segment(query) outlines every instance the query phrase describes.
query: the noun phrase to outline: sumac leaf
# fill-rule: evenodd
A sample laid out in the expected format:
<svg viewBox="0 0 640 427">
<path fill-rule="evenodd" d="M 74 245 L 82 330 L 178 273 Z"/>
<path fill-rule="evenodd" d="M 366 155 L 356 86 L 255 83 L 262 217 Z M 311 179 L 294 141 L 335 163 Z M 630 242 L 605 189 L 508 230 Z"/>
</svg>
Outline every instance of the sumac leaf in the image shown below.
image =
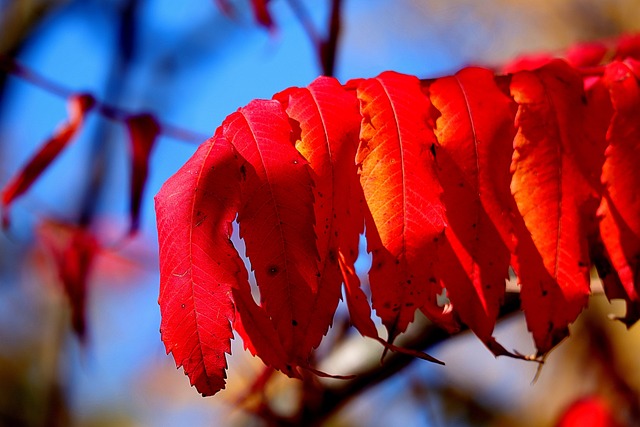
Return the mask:
<svg viewBox="0 0 640 427">
<path fill-rule="evenodd" d="M 309 163 L 313 184 L 315 227 L 319 257 L 318 268 L 320 274 L 317 286 L 313 291 L 309 315 L 305 323 L 298 321 L 298 327 L 303 333 L 303 341 L 297 344 L 301 355 L 318 346 L 332 319 L 341 295 L 342 275 L 339 263 L 340 250 L 352 251 L 354 241 L 357 255 L 357 244 L 361 227 L 349 227 L 352 221 L 358 221 L 357 217 L 352 218 L 348 209 L 351 185 L 357 177 L 354 160 L 360 122 L 357 98 L 344 90 L 336 79 L 321 76 L 306 88 L 292 88 L 274 96 L 285 106 L 288 115 L 302 131 L 295 147 Z M 358 220 L 363 224 L 363 216 Z"/>
<path fill-rule="evenodd" d="M 623 296 L 627 301 L 627 315 L 625 321 L 630 325 L 636 322 L 640 313 L 640 201 L 634 189 L 640 188 L 640 127 L 640 90 L 637 79 L 624 63 L 614 62 L 607 66 L 604 79 L 609 90 L 614 112 L 607 135 L 608 146 L 605 153 L 606 158 L 602 172 L 602 179 L 605 189 L 599 210 L 600 224 L 600 234 L 612 266 L 616 271 L 623 289 Z M 616 297 L 605 284 L 605 289 L 609 298 Z"/>
<path fill-rule="evenodd" d="M 374 308 L 388 330 L 390 343 L 413 320 L 416 309 L 428 303 L 436 305 L 436 296 L 440 291 L 433 274 L 437 240 L 442 237 L 445 225 L 444 208 L 440 199 L 441 188 L 436 176 L 430 150 L 435 141 L 432 129 L 427 126 L 430 102 L 422 92 L 418 78 L 386 71 L 376 78 L 360 81 L 356 92 L 360 101 L 362 120 L 360 139 L 356 160 L 360 168 L 360 179 L 366 203 L 365 221 L 368 251 L 372 253 L 372 266 L 369 274 Z"/>
<path fill-rule="evenodd" d="M 233 149 L 224 138 L 217 136 L 203 143 L 185 165 L 164 184 L 155 198 L 160 257 L 160 285 L 161 335 L 167 351 L 172 353 L 178 367 L 183 366 L 192 383 L 202 395 L 211 395 L 224 388 L 227 368 L 226 354 L 231 352 L 230 341 L 233 336 L 231 325 L 235 313 L 231 293 L 238 283 L 247 281 L 246 270 L 230 240 L 231 224 L 235 217 L 239 198 L 239 166 Z"/>
<path fill-rule="evenodd" d="M 49 250 L 55 263 L 58 277 L 69 300 L 71 307 L 71 320 L 73 331 L 82 340 L 86 340 L 86 306 L 88 290 L 88 280 L 96 257 L 100 251 L 100 245 L 92 232 L 84 227 L 47 221 L 41 224 L 38 231 L 39 238 Z"/>
<path fill-rule="evenodd" d="M 222 133 L 244 159 L 241 174 L 241 203 L 238 215 L 241 236 L 245 240 L 247 253 L 260 290 L 261 305 L 272 320 L 283 347 L 294 363 L 305 365 L 307 354 L 300 354 L 298 346 L 306 340 L 305 331 L 299 326 L 310 324 L 313 307 L 318 288 L 318 253 L 315 241 L 312 181 L 307 162 L 294 147 L 292 137 L 296 137 L 281 104 L 276 101 L 254 101 L 229 116 L 223 123 Z"/>
<path fill-rule="evenodd" d="M 590 290 L 588 246 L 586 232 L 591 214 L 585 210 L 595 196 L 578 163 L 579 158 L 576 154 L 581 148 L 585 139 L 583 132 L 585 121 L 582 80 L 578 74 L 562 61 L 555 61 L 535 71 L 521 71 L 512 76 L 511 93 L 519 106 L 515 121 L 518 131 L 514 140 L 513 173 L 511 188 L 522 220 L 515 226 L 517 262 L 515 268 L 522 285 L 521 296 L 527 323 L 540 354 L 546 353 L 568 334 L 568 325 L 575 320 L 586 304 Z"/>
<path fill-rule="evenodd" d="M 448 224 L 445 234 L 446 239 L 439 251 L 438 275 L 443 281 L 455 312 L 496 355 L 507 353 L 491 336 L 505 292 L 505 281 L 508 277 L 512 239 L 511 209 L 513 202 L 510 191 L 512 146 L 514 134 L 512 101 L 501 92 L 494 81 L 493 72 L 478 68 L 467 68 L 450 77 L 439 78 L 429 86 L 430 99 L 440 114 L 436 121 L 436 135 L 438 143 L 436 151 L 437 167 L 443 189 L 442 199 L 446 207 Z"/>
<path fill-rule="evenodd" d="M 92 109 L 95 104 L 95 99 L 90 94 L 79 94 L 70 97 L 68 101 L 69 120 L 61 124 L 54 134 L 46 141 L 27 163 L 9 182 L 2 191 L 3 223 L 4 228 L 9 227 L 9 214 L 8 210 L 13 201 L 27 191 L 42 173 L 55 159 L 64 149 L 79 130 L 84 120 L 85 114 Z"/>
<path fill-rule="evenodd" d="M 154 146 L 156 139 L 159 134 L 161 129 L 159 124 L 152 114 L 140 114 L 126 118 L 125 123 L 130 137 L 131 169 L 130 200 L 130 225 L 129 234 L 135 234 L 139 228 L 141 203 L 148 174 L 149 168 L 149 157 Z"/>
<path fill-rule="evenodd" d="M 272 17 L 269 11 L 267 6 L 268 0 L 251 0 L 251 4 L 256 21 L 264 27 L 268 29 L 272 29 L 274 25 Z"/>
</svg>

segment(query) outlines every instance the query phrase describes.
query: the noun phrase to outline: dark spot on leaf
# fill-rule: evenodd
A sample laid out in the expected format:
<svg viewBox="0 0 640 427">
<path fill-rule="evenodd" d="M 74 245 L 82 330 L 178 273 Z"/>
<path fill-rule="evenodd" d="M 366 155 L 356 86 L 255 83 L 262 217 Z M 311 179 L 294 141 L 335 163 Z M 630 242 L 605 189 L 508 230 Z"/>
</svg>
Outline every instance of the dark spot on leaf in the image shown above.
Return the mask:
<svg viewBox="0 0 640 427">
<path fill-rule="evenodd" d="M 434 157 L 435 159 L 436 155 L 436 148 L 435 144 L 432 143 L 430 147 L 430 151 Z"/>
<path fill-rule="evenodd" d="M 330 249 L 327 256 L 329 260 L 332 264 L 336 264 L 337 262 L 337 258 L 335 249 Z"/>
<path fill-rule="evenodd" d="M 404 305 L 407 307 L 413 307 L 414 305 L 414 303 L 410 302 L 408 302 Z"/>
<path fill-rule="evenodd" d="M 298 322 L 294 319 L 292 321 L 292 326 L 298 326 Z"/>
<path fill-rule="evenodd" d="M 268 267 L 267 272 L 268 275 L 272 277 L 276 276 L 278 274 L 279 270 L 278 266 L 274 265 Z"/>
<path fill-rule="evenodd" d="M 388 301 L 384 303 L 383 306 L 386 309 L 390 309 L 391 307 L 390 301 L 389 303 Z"/>
<path fill-rule="evenodd" d="M 185 304 L 183 304 L 185 303 L 181 304 L 181 308 L 184 309 L 185 309 Z"/>
<path fill-rule="evenodd" d="M 542 290 L 541 294 L 542 294 L 543 297 L 547 296 L 548 292 L 547 290 Z"/>
<path fill-rule="evenodd" d="M 246 170 L 245 165 L 241 165 L 240 168 L 241 179 L 246 180 Z"/>
<path fill-rule="evenodd" d="M 411 279 L 407 279 L 406 283 L 409 284 L 413 283 L 412 282 Z"/>
</svg>

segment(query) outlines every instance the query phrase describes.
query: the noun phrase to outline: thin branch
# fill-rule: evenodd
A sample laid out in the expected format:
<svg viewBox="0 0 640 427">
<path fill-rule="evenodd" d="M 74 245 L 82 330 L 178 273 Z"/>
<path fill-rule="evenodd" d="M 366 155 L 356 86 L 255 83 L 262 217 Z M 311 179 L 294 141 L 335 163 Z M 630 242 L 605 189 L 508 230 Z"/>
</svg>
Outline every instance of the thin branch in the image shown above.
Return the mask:
<svg viewBox="0 0 640 427">
<path fill-rule="evenodd" d="M 342 0 L 331 0 L 331 8 L 328 23 L 328 28 L 326 37 L 322 37 L 317 30 L 314 25 L 310 15 L 298 0 L 288 0 L 288 4 L 298 19 L 316 51 L 323 75 L 328 76 L 333 76 L 335 69 L 335 63 L 337 48 L 341 27 L 341 10 Z"/>
<path fill-rule="evenodd" d="M 305 31 L 314 46 L 319 49 L 323 40 L 317 31 L 309 14 L 306 9 L 302 6 L 298 0 L 287 0 L 290 7 Z"/>
<path fill-rule="evenodd" d="M 305 390 L 298 413 L 291 417 L 280 416 L 272 411 L 263 409 L 259 416 L 266 415 L 268 425 L 289 426 L 318 426 L 355 398 L 393 376 L 407 367 L 417 359 L 404 353 L 395 352 L 386 357 L 383 364 L 376 364 L 353 379 L 338 382 L 334 385 L 328 385 L 318 382 L 315 378 L 307 379 L 305 386 Z M 402 346 L 417 351 L 427 351 L 431 348 L 467 330 L 467 328 L 463 328 L 460 332 L 452 335 L 433 324 L 427 324 L 420 332 L 415 334 L 406 341 Z M 520 297 L 518 293 L 508 292 L 500 312 L 499 319 L 503 319 L 518 312 L 520 308 Z"/>
<path fill-rule="evenodd" d="M 320 44 L 320 53 L 324 76 L 333 76 L 335 72 L 335 65 L 337 53 L 337 47 L 342 25 L 341 21 L 341 8 L 342 0 L 332 0 L 331 13 L 329 21 L 329 26 L 327 39 Z"/>
<path fill-rule="evenodd" d="M 19 78 L 55 96 L 65 99 L 80 91 L 78 91 L 64 86 L 44 76 L 25 66 L 14 59 L 0 54 L 0 70 Z M 210 137 L 209 136 L 196 132 L 171 124 L 165 122 L 159 121 L 162 135 L 184 142 L 198 144 Z M 94 109 L 104 117 L 114 121 L 121 121 L 137 113 L 131 112 L 96 99 L 96 105 Z"/>
</svg>

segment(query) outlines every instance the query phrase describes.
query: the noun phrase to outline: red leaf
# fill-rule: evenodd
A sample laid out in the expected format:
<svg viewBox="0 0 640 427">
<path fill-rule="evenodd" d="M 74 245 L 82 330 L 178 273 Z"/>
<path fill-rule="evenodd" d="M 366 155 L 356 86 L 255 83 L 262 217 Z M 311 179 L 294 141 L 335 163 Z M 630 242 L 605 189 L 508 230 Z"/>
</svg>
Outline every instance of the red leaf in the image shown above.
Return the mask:
<svg viewBox="0 0 640 427">
<path fill-rule="evenodd" d="M 295 147 L 309 163 L 312 170 L 316 235 L 318 252 L 320 257 L 318 267 L 320 275 L 317 288 L 312 297 L 308 323 L 298 322 L 298 328 L 303 332 L 304 340 L 297 344 L 300 354 L 305 354 L 311 349 L 317 347 L 331 322 L 341 294 L 342 275 L 339 264 L 339 251 L 347 245 L 356 245 L 356 257 L 359 232 L 363 227 L 349 227 L 351 221 L 358 221 L 358 217 L 352 217 L 348 211 L 351 183 L 358 178 L 354 160 L 360 122 L 357 98 L 352 94 L 347 93 L 334 78 L 321 77 L 306 88 L 292 88 L 274 96 L 285 106 L 288 116 L 300 126 L 301 133 Z M 360 214 L 359 221 L 363 224 L 363 218 Z"/>
<path fill-rule="evenodd" d="M 261 304 L 271 319 L 284 349 L 294 363 L 304 365 L 309 354 L 300 353 L 300 344 L 306 340 L 305 331 L 299 326 L 311 324 L 310 318 L 318 288 L 318 253 L 315 243 L 312 181 L 307 163 L 292 145 L 292 130 L 282 106 L 276 101 L 253 101 L 249 105 L 230 115 L 223 124 L 223 133 L 247 162 L 243 165 L 241 186 L 242 200 L 238 216 L 240 232 L 246 243 L 246 251 L 255 273 L 261 296 Z"/>
<path fill-rule="evenodd" d="M 41 146 L 39 150 L 28 162 L 9 182 L 2 191 L 3 221 L 3 228 L 9 227 L 9 207 L 13 201 L 27 191 L 40 175 L 63 150 L 79 130 L 83 122 L 85 114 L 92 109 L 95 103 L 95 99 L 90 94 L 80 94 L 70 97 L 68 101 L 69 121 L 61 124 L 52 137 L 51 137 Z"/>
<path fill-rule="evenodd" d="M 640 201 L 634 189 L 640 188 L 640 172 L 638 168 L 640 161 L 640 130 L 638 126 L 640 122 L 640 89 L 636 78 L 627 66 L 619 62 L 615 62 L 608 65 L 603 79 L 608 86 L 615 113 L 611 121 L 607 136 L 608 146 L 606 150 L 606 158 L 602 171 L 602 181 L 605 186 L 605 190 L 598 213 L 601 219 L 600 226 L 600 233 L 610 260 L 618 275 L 624 291 L 624 297 L 627 301 L 628 309 L 626 321 L 629 325 L 637 321 L 640 308 Z M 606 288 L 608 296 L 612 298 L 610 289 Z"/>
<path fill-rule="evenodd" d="M 620 36 L 616 41 L 617 43 L 614 58 L 617 60 L 623 60 L 627 58 L 632 58 L 636 60 L 640 60 L 640 34 L 628 34 Z"/>
<path fill-rule="evenodd" d="M 432 103 L 440 112 L 435 131 L 439 143 L 436 151 L 437 165 L 443 188 L 442 198 L 447 210 L 448 226 L 445 233 L 448 241 L 441 247 L 437 274 L 443 281 L 455 311 L 468 326 L 497 354 L 506 352 L 491 336 L 505 292 L 505 281 L 508 277 L 512 231 L 510 211 L 513 201 L 510 191 L 511 148 L 514 135 L 512 101 L 502 93 L 495 83 L 492 71 L 477 68 L 466 68 L 454 76 L 437 79 L 429 88 Z"/>
<path fill-rule="evenodd" d="M 230 241 L 231 223 L 235 218 L 238 200 L 239 167 L 232 148 L 224 138 L 214 137 L 200 146 L 192 158 L 164 184 L 155 199 L 160 253 L 160 291 L 159 302 L 162 316 L 161 333 L 167 351 L 172 353 L 178 367 L 183 366 L 192 383 L 202 395 L 211 395 L 225 387 L 226 353 L 230 353 L 230 341 L 233 336 L 230 323 L 234 318 L 234 308 L 231 297 L 231 289 L 247 281 L 246 270 Z"/>
<path fill-rule="evenodd" d="M 525 71 L 517 73 L 512 77 L 511 92 L 519 106 L 516 118 L 517 134 L 514 141 L 513 174 L 511 189 L 523 221 L 516 226 L 516 271 L 522 284 L 522 302 L 528 325 L 540 354 L 546 353 L 568 334 L 567 325 L 574 321 L 586 304 L 590 289 L 587 231 L 590 213 L 585 208 L 595 197 L 587 179 L 582 175 L 576 154 L 584 144 L 585 112 L 581 77 L 562 61 L 555 61 L 534 72 Z"/>
<path fill-rule="evenodd" d="M 361 81 L 356 92 L 361 103 L 362 122 L 359 147 L 356 160 L 361 169 L 360 178 L 368 210 L 365 217 L 368 248 L 373 257 L 370 278 L 373 306 L 388 330 L 390 343 L 413 319 L 415 310 L 428 303 L 436 305 L 436 296 L 440 290 L 433 274 L 434 257 L 437 239 L 443 234 L 445 224 L 444 209 L 440 199 L 441 189 L 436 177 L 429 151 L 435 140 L 432 130 L 427 127 L 430 104 L 428 99 L 422 92 L 417 78 L 386 71 L 376 78 Z"/>
<path fill-rule="evenodd" d="M 555 427 L 617 427 L 622 425 L 618 423 L 610 406 L 602 397 L 596 396 L 589 396 L 580 399 L 572 403 L 561 416 Z"/>
<path fill-rule="evenodd" d="M 148 174 L 148 169 L 149 157 L 157 137 L 161 130 L 160 125 L 152 115 L 148 114 L 138 114 L 140 115 L 130 116 L 124 121 L 130 136 L 131 150 L 131 177 L 130 200 L 130 226 L 129 235 L 135 234 L 139 228 L 141 202 Z"/>
<path fill-rule="evenodd" d="M 291 359 L 290 355 L 286 354 L 271 320 L 263 307 L 258 306 L 254 301 L 249 284 L 246 280 L 238 282 L 238 286 L 231 289 L 236 309 L 236 315 L 233 327 L 243 339 L 244 347 L 254 355 L 260 357 L 266 366 L 280 371 L 294 378 L 301 378 L 299 374 L 290 363 Z"/>
<path fill-rule="evenodd" d="M 268 29 L 272 29 L 274 24 L 270 13 L 267 7 L 268 0 L 251 0 L 253 11 L 255 18 L 261 25 Z"/>
<path fill-rule="evenodd" d="M 549 53 L 535 53 L 537 54 L 532 54 L 521 56 L 510 62 L 502 68 L 502 72 L 506 74 L 515 73 L 519 71 L 534 70 L 539 68 L 549 63 L 553 60 L 553 56 Z"/>
<path fill-rule="evenodd" d="M 86 228 L 59 223 L 49 222 L 43 222 L 39 228 L 38 235 L 50 251 L 55 261 L 59 278 L 71 305 L 73 330 L 82 341 L 86 338 L 86 316 L 87 282 L 96 256 L 100 251 L 100 246 L 93 234 Z"/>
<path fill-rule="evenodd" d="M 598 65 L 604 58 L 608 51 L 608 49 L 604 44 L 597 42 L 587 42 L 574 45 L 569 48 L 565 56 L 569 64 L 575 67 L 586 67 Z"/>
</svg>

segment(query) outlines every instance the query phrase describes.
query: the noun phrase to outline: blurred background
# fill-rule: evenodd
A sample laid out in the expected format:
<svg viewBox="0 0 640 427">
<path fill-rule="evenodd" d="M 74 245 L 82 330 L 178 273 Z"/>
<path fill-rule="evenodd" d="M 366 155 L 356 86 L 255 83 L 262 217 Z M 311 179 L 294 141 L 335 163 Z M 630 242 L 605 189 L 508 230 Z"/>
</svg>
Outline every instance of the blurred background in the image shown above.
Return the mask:
<svg viewBox="0 0 640 427">
<path fill-rule="evenodd" d="M 166 179 L 178 169 L 228 114 L 255 98 L 268 98 L 285 87 L 306 85 L 323 72 L 316 42 L 328 37 L 332 0 L 272 0 L 266 3 L 274 24 L 258 23 L 250 0 L 193 0 L 182 2 L 166 0 L 0 0 L 0 56 L 15 59 L 25 67 L 18 73 L 0 69 L 0 184 L 2 188 L 67 116 L 65 96 L 83 91 L 123 113 L 151 112 L 170 131 L 160 135 L 151 154 L 147 186 L 143 199 L 140 231 L 133 239 L 123 239 L 128 229 L 130 163 L 128 135 L 122 121 L 92 112 L 75 140 L 12 208 L 11 228 L 0 236 L 0 426 L 262 426 L 265 420 L 251 414 L 266 403 L 277 416 L 296 412 L 303 392 L 301 383 L 273 374 L 263 394 L 250 389 L 264 370 L 262 363 L 243 351 L 241 342 L 235 339 L 227 389 L 211 398 L 202 398 L 165 352 L 159 334 L 157 242 L 152 198 Z M 534 426 L 555 425 L 571 405 L 583 405 L 590 414 L 611 412 L 620 426 L 637 421 L 640 385 L 639 330 L 606 320 L 609 313 L 622 314 L 624 308 L 597 294 L 572 330 L 572 337 L 552 353 L 540 373 L 536 364 L 493 357 L 473 335 L 461 334 L 431 347 L 428 352 L 447 363 L 446 368 L 415 360 L 389 379 L 374 381 L 348 395 L 324 421 L 329 426 Z M 370 77 L 389 69 L 428 78 L 452 73 L 466 65 L 496 66 L 524 53 L 561 50 L 574 43 L 640 31 L 640 4 L 634 0 L 449 0 L 342 0 L 341 23 L 333 73 L 342 82 L 354 77 Z M 69 303 L 61 285 L 51 240 L 64 239 L 77 222 L 89 225 L 101 246 L 87 278 L 87 326 L 84 341 L 72 333 Z M 318 365 L 327 372 L 346 374 L 371 371 L 379 364 L 381 348 L 345 329 L 344 307 L 340 308 L 333 329 L 318 352 Z M 531 354 L 533 349 L 523 318 L 516 313 L 499 322 L 497 337 L 507 347 Z M 340 389 L 332 380 L 325 386 Z"/>
</svg>

